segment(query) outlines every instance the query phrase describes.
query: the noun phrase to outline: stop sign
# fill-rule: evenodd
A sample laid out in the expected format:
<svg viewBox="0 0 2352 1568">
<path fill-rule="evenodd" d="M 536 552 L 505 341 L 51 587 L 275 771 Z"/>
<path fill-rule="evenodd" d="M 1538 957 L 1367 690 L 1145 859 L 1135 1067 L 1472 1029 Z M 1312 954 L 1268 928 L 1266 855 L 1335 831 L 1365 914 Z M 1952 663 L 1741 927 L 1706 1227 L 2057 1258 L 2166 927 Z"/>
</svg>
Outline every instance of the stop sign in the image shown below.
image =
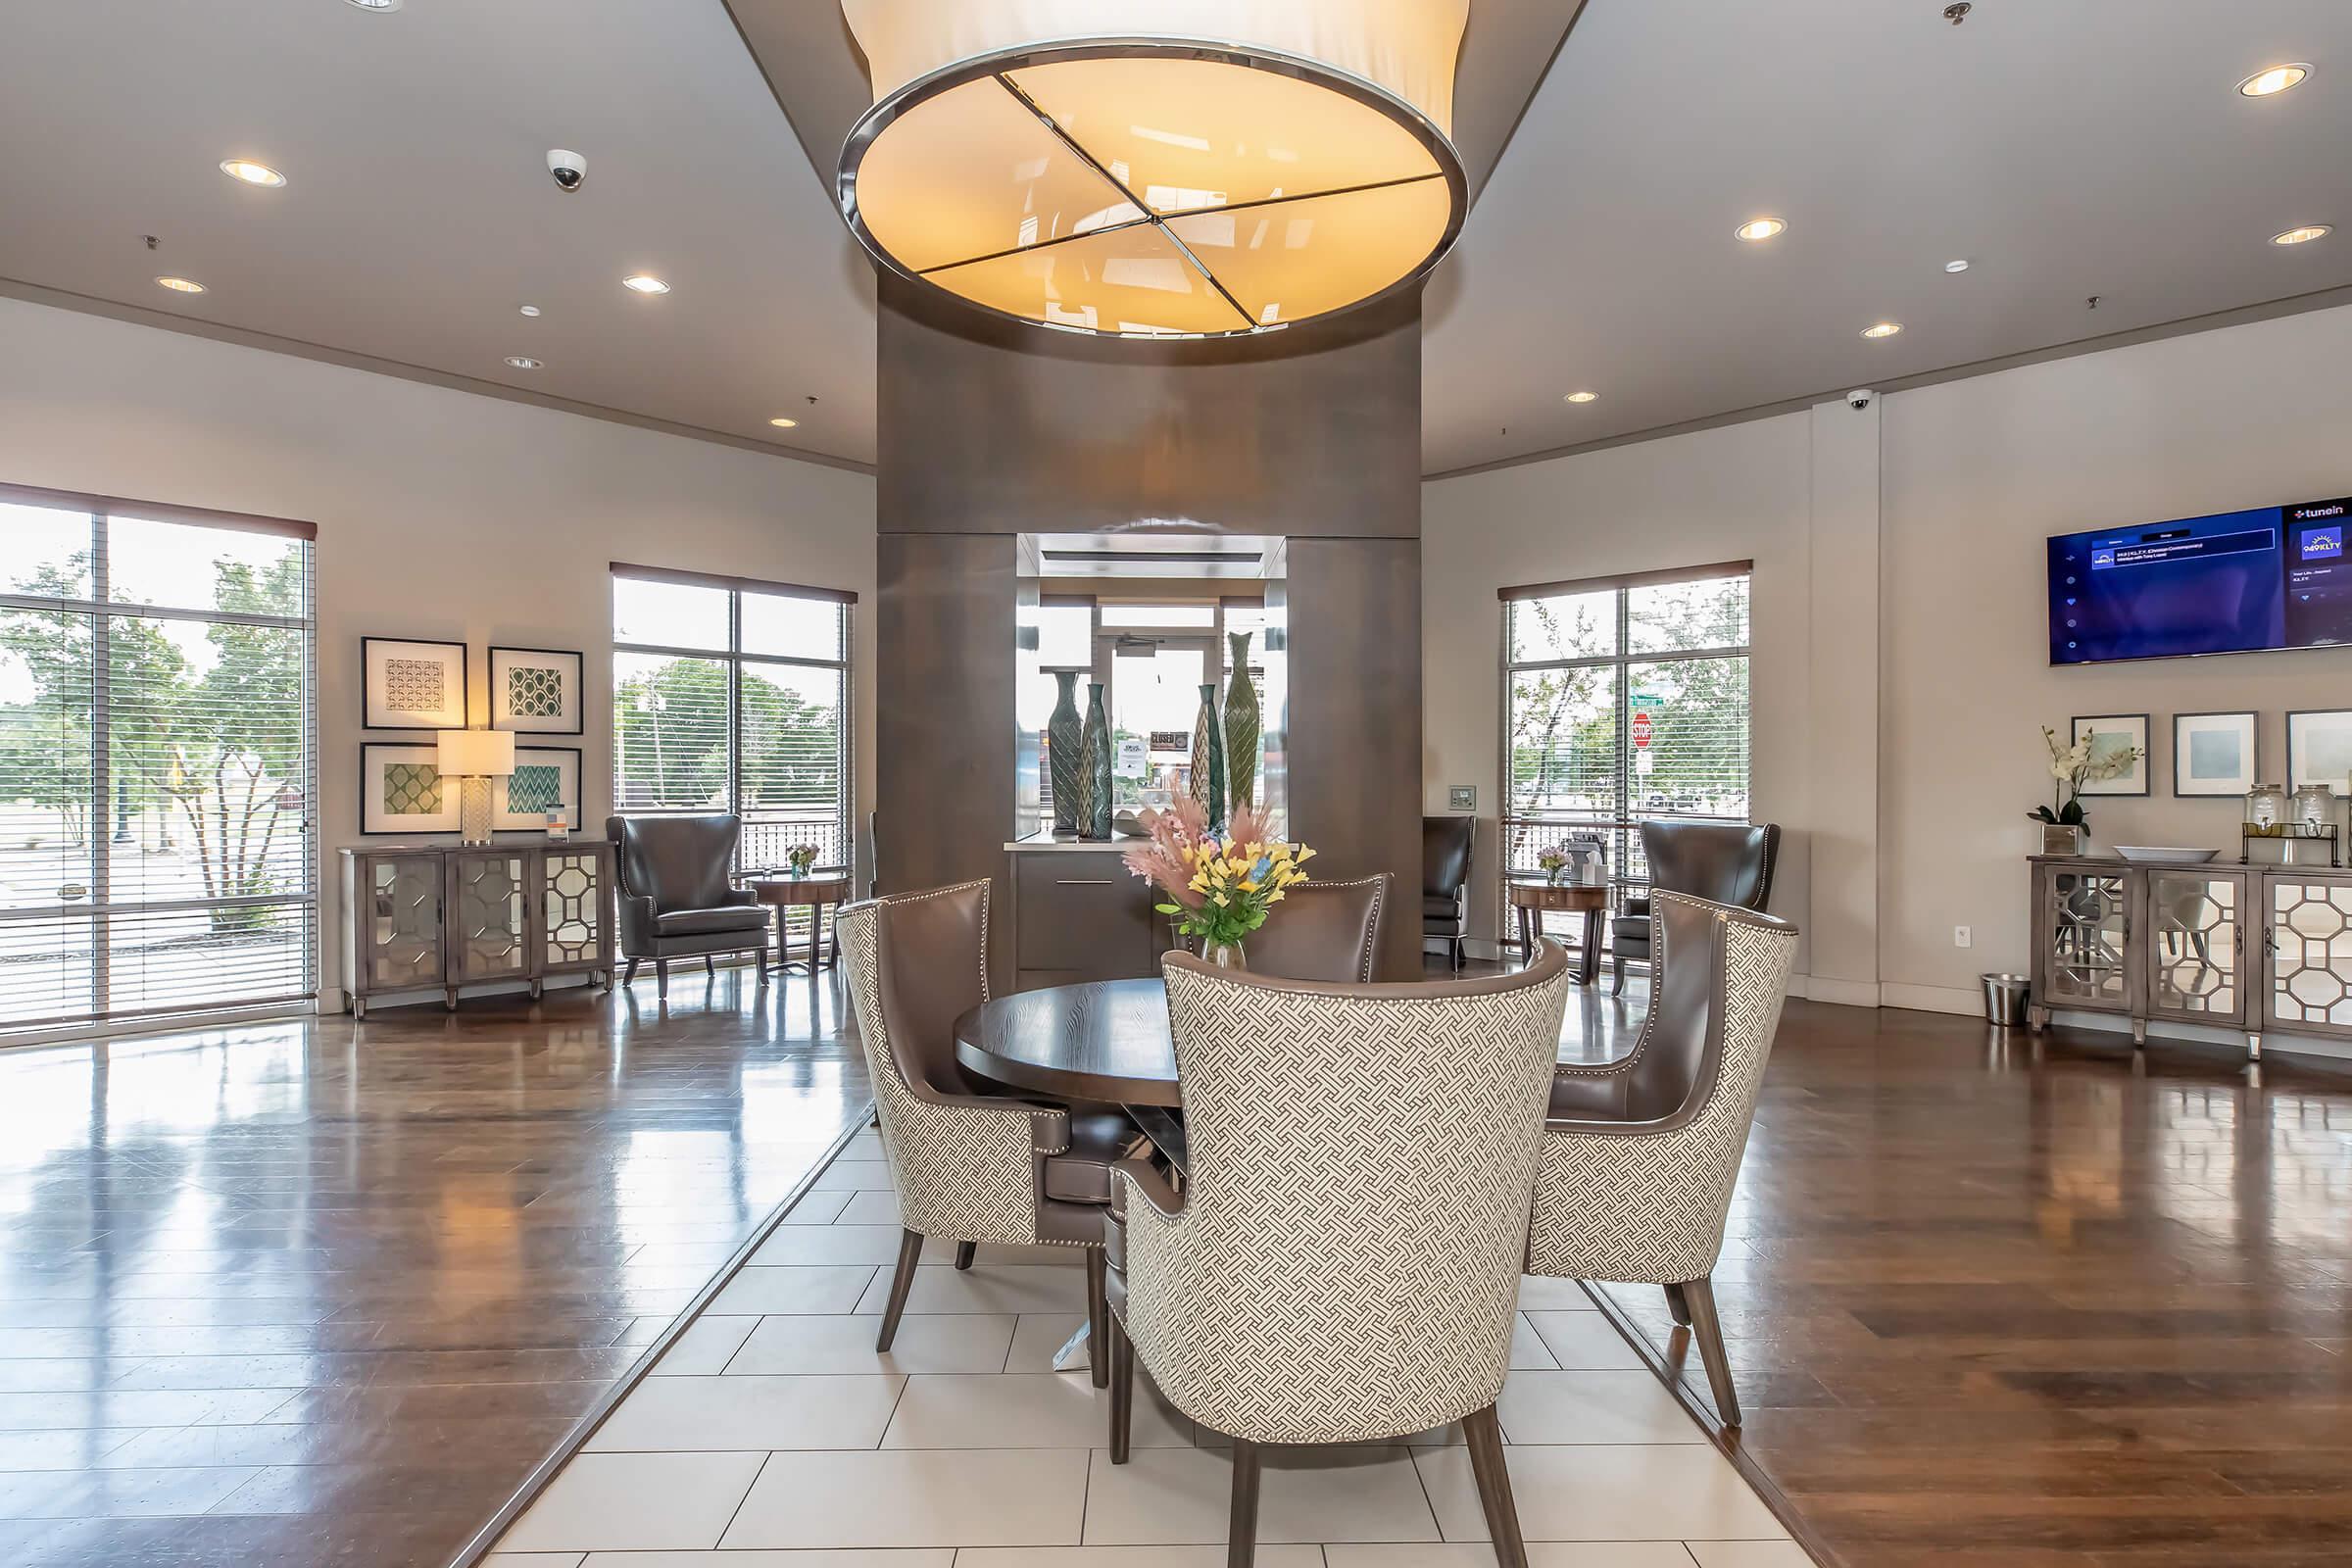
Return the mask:
<svg viewBox="0 0 2352 1568">
<path fill-rule="evenodd" d="M 1632 715 L 1631 732 L 1634 747 L 1639 750 L 1648 750 L 1652 740 L 1653 724 L 1650 714 L 1645 710 L 1638 710 Z"/>
</svg>

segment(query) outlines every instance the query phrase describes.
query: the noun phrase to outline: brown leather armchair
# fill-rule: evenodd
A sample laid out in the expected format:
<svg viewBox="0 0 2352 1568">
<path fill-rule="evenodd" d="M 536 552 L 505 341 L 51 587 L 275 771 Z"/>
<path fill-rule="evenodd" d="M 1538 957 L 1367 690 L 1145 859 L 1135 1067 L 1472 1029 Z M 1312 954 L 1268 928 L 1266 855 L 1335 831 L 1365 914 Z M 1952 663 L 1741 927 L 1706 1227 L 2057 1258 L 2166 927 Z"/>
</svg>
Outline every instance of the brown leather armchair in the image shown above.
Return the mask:
<svg viewBox="0 0 2352 1568">
<path fill-rule="evenodd" d="M 1769 900 L 1781 832 L 1779 825 L 1649 820 L 1640 825 L 1650 889 L 1675 892 L 1742 909 L 1763 910 Z M 1622 993 L 1627 961 L 1651 957 L 1651 899 L 1645 894 L 1631 894 L 1612 922 L 1612 995 Z"/>
<path fill-rule="evenodd" d="M 1425 939 L 1435 937 L 1447 942 L 1451 968 L 1457 973 L 1462 968 L 1466 931 L 1467 892 L 1472 863 L 1476 817 L 1452 815 L 1423 817 L 1423 927 Z"/>
<path fill-rule="evenodd" d="M 606 834 L 617 847 L 617 929 L 621 954 L 627 961 L 622 984 L 631 983 L 643 958 L 655 961 L 659 996 L 666 1000 L 667 966 L 671 958 L 702 956 L 708 972 L 714 972 L 714 954 L 753 951 L 761 984 L 765 984 L 768 912 L 750 890 L 732 887 L 729 878 L 741 830 L 741 817 L 731 813 L 607 817 Z"/>
<path fill-rule="evenodd" d="M 1293 980 L 1369 984 L 1377 959 L 1380 929 L 1389 881 L 1387 872 L 1369 877 L 1346 882 L 1309 881 L 1294 887 L 1271 912 L 1268 922 L 1247 940 L 1247 964 L 1251 972 Z"/>
<path fill-rule="evenodd" d="M 955 1240 L 956 1268 L 970 1268 L 979 1243 L 1086 1248 L 1092 1368 L 1098 1388 L 1107 1383 L 1102 1245 L 1113 1164 L 1146 1147 L 1141 1134 L 1121 1113 L 1102 1108 L 1032 1103 L 964 1071 L 955 1057 L 954 1023 L 962 1012 L 987 1000 L 988 881 L 858 902 L 838 915 L 853 1005 L 875 1093 L 884 1148 L 896 1186 L 904 1235 L 876 1348 L 890 1349 L 927 1236 Z"/>
</svg>

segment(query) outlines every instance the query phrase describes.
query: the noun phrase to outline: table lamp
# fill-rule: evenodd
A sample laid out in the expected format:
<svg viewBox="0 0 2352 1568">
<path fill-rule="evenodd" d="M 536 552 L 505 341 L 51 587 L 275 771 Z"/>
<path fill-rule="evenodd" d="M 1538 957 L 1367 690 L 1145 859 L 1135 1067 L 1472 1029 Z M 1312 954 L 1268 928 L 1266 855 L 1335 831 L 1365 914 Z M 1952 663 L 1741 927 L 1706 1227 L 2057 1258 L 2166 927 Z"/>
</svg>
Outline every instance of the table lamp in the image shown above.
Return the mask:
<svg viewBox="0 0 2352 1568">
<path fill-rule="evenodd" d="M 515 753 L 514 732 L 470 729 L 438 731 L 438 771 L 444 779 L 460 779 L 460 831 L 463 842 L 469 845 L 487 844 L 491 838 L 490 778 L 511 775 L 514 768 Z"/>
</svg>

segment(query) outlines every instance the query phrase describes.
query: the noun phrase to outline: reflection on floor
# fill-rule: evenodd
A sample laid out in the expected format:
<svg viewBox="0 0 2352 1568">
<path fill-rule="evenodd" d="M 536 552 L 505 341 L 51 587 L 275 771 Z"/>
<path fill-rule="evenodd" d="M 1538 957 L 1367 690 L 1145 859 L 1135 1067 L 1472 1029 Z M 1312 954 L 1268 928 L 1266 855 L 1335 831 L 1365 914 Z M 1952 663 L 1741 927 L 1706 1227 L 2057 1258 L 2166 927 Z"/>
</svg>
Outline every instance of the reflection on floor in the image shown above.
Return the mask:
<svg viewBox="0 0 2352 1568">
<path fill-rule="evenodd" d="M 903 1553 L 759 1559 L 865 1568 L 1208 1568 L 1222 1561 L 1230 1477 L 1227 1455 L 1175 1409 L 1139 1392 L 1132 1462 L 1113 1467 L 1104 1448 L 1106 1400 L 1080 1371 L 1052 1372 L 1052 1353 L 1084 1318 L 1083 1273 L 1068 1249 L 983 1249 L 968 1275 L 940 1261 L 920 1269 L 892 1353 L 872 1349 L 899 1238 L 895 1198 L 876 1135 L 862 1134 L 703 1316 L 500 1544 L 495 1568 L 617 1568 L 637 1563 L 723 1568 L 747 1549 Z M 1802 1568 L 1806 1557 L 1574 1284 L 1528 1280 L 1500 1417 L 1524 1526 L 1530 1541 L 1615 1544 L 1538 1553 L 1543 1568 Z M 1267 1451 L 1260 1542 L 1263 1568 L 1471 1568 L 1494 1561 L 1463 1446 L 1451 1430 L 1394 1445 Z"/>
<path fill-rule="evenodd" d="M 811 1166 L 868 1101 L 863 1063 L 835 1038 L 839 1007 L 830 979 L 759 987 L 725 973 L 674 981 L 666 1013 L 641 994 L 385 1010 L 361 1027 L 342 1017 L 0 1053 L 0 1563 L 172 1568 L 440 1568 Z"/>
</svg>

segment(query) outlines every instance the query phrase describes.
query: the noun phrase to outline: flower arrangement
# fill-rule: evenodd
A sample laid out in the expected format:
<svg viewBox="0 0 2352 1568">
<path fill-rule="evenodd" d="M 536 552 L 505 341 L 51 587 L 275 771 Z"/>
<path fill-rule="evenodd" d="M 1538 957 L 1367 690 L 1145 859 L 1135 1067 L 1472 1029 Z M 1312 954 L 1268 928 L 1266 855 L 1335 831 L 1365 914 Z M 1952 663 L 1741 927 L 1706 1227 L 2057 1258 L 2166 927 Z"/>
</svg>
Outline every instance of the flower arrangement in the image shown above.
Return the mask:
<svg viewBox="0 0 2352 1568">
<path fill-rule="evenodd" d="M 806 877 L 815 862 L 818 853 L 818 847 L 812 844 L 803 844 L 790 847 L 787 851 L 787 861 L 791 876 Z"/>
<path fill-rule="evenodd" d="M 1537 858 L 1537 864 L 1545 874 L 1547 883 L 1556 885 L 1560 879 L 1561 873 L 1570 862 L 1570 858 L 1563 849 L 1555 846 L 1544 851 Z"/>
<path fill-rule="evenodd" d="M 2052 825 L 2086 828 L 2088 819 L 2080 800 L 2083 784 L 2121 777 L 2145 755 L 2141 747 L 2125 747 L 2094 754 L 2093 737 L 2085 735 L 2069 746 L 2061 746 L 2050 726 L 2041 729 L 2049 756 L 2048 771 L 2054 782 L 2052 806 L 2036 808 L 2028 814 L 2031 820 Z"/>
<path fill-rule="evenodd" d="M 1236 806 L 1222 837 L 1211 832 L 1203 807 L 1181 795 L 1166 811 L 1146 810 L 1138 814 L 1150 837 L 1149 845 L 1126 851 L 1124 860 L 1131 873 L 1154 883 L 1170 900 L 1153 906 L 1173 918 L 1179 931 L 1200 941 L 1205 951 L 1238 950 L 1244 939 L 1264 924 L 1272 907 L 1307 876 L 1301 868 L 1316 851 L 1273 840 L 1268 820 L 1250 806 Z"/>
</svg>

